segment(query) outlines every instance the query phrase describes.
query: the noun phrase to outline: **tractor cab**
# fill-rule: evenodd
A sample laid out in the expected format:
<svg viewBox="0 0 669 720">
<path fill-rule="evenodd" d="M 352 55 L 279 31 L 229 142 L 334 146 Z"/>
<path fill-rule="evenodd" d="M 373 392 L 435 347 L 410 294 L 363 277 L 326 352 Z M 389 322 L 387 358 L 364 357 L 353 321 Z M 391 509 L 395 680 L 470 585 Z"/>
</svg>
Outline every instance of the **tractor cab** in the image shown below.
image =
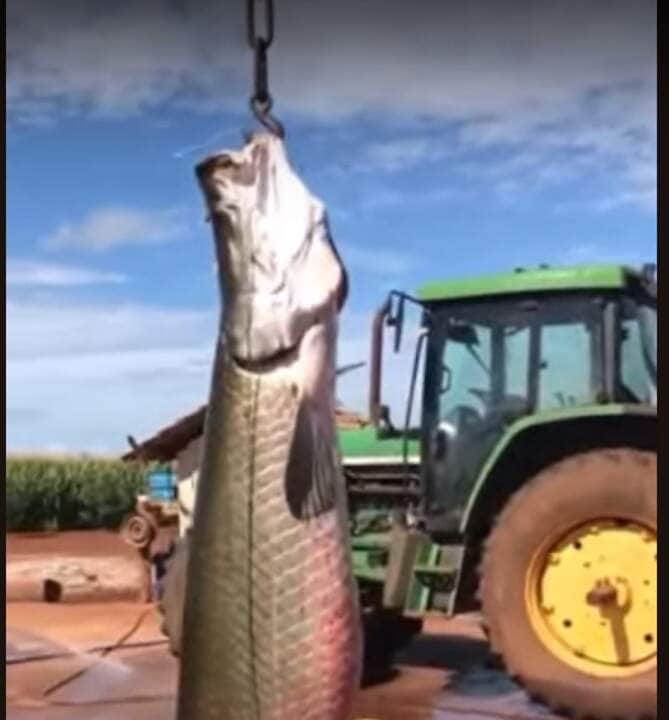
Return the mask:
<svg viewBox="0 0 669 720">
<path fill-rule="evenodd" d="M 522 270 L 477 280 L 431 283 L 421 288 L 417 298 L 394 292 L 380 312 L 395 332 L 395 349 L 399 349 L 406 301 L 420 302 L 423 328 L 418 340 L 404 433 L 406 440 L 417 433 L 407 426 L 422 365 L 422 403 L 420 436 L 422 515 L 427 528 L 443 532 L 458 532 L 477 478 L 508 431 L 525 423 L 597 413 L 606 406 L 656 406 L 657 367 L 656 356 L 657 315 L 655 277 L 648 267 L 642 273 L 618 266 L 592 266 L 583 268 Z M 380 389 L 372 376 L 371 416 L 381 419 L 388 414 L 380 407 Z M 379 365 L 379 341 L 373 344 L 372 365 Z M 380 436 L 389 433 L 382 426 Z"/>
</svg>

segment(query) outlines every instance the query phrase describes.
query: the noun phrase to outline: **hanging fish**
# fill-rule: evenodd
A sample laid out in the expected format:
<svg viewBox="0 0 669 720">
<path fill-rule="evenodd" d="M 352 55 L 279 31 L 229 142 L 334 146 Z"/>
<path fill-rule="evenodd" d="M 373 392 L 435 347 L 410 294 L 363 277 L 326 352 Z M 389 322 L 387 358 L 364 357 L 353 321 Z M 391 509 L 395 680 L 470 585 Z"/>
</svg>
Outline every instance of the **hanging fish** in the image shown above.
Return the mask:
<svg viewBox="0 0 669 720">
<path fill-rule="evenodd" d="M 313 197 L 291 168 L 281 138 L 257 133 L 238 151 L 211 155 L 195 168 L 213 224 L 223 303 L 221 332 L 217 346 L 205 430 L 203 453 L 188 562 L 178 697 L 178 720 L 349 720 L 361 669 L 361 630 L 357 596 L 351 568 L 346 497 L 335 428 L 335 369 L 338 314 L 347 295 L 347 274 L 330 237 L 324 205 Z"/>
</svg>

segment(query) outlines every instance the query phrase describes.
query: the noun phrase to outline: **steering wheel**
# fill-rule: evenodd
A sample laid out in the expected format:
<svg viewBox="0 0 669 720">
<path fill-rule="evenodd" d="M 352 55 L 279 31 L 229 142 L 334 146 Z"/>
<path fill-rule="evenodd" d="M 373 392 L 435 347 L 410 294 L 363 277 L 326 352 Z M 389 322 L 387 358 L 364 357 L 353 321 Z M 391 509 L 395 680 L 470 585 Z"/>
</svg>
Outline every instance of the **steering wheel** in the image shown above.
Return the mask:
<svg viewBox="0 0 669 720">
<path fill-rule="evenodd" d="M 474 408 L 467 405 L 456 405 L 448 415 L 448 419 L 451 420 L 459 431 L 476 425 L 481 422 L 482 419 L 480 413 Z"/>
<path fill-rule="evenodd" d="M 487 405 L 490 394 L 488 391 L 477 388 L 468 388 L 468 392 L 472 394 L 479 400 Z"/>
</svg>

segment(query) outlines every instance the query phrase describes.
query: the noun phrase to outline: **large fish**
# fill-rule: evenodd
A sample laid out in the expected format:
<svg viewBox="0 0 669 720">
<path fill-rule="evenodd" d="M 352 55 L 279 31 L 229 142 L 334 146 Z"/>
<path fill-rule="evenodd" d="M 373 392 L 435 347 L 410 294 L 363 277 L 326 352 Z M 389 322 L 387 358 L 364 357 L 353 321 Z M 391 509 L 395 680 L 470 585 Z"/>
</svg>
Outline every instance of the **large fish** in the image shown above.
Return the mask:
<svg viewBox="0 0 669 720">
<path fill-rule="evenodd" d="M 291 168 L 281 139 L 265 134 L 251 136 L 241 150 L 213 155 L 197 165 L 196 172 L 213 224 L 223 303 L 221 331 L 216 351 L 188 564 L 178 698 L 178 720 L 349 720 L 361 664 L 361 626 L 348 542 L 347 503 L 336 438 L 334 393 L 337 316 L 347 295 L 347 275 L 330 237 L 324 205 L 313 197 Z"/>
</svg>

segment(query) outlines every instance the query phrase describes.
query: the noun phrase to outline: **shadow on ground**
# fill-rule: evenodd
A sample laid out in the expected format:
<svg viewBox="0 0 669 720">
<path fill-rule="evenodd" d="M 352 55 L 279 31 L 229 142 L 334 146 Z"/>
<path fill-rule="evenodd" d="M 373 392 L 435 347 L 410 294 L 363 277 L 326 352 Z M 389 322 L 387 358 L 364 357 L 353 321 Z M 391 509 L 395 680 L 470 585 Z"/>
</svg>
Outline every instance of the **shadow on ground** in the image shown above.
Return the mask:
<svg viewBox="0 0 669 720">
<path fill-rule="evenodd" d="M 432 699 L 436 717 L 472 717 L 472 712 L 478 717 L 556 720 L 560 718 L 543 705 L 530 700 L 525 691 L 506 674 L 499 660 L 490 653 L 488 642 L 483 639 L 464 634 L 450 634 L 422 633 L 397 657 L 398 667 L 394 668 L 395 677 L 400 672 L 410 669 L 432 669 L 442 671 L 441 693 Z"/>
</svg>

